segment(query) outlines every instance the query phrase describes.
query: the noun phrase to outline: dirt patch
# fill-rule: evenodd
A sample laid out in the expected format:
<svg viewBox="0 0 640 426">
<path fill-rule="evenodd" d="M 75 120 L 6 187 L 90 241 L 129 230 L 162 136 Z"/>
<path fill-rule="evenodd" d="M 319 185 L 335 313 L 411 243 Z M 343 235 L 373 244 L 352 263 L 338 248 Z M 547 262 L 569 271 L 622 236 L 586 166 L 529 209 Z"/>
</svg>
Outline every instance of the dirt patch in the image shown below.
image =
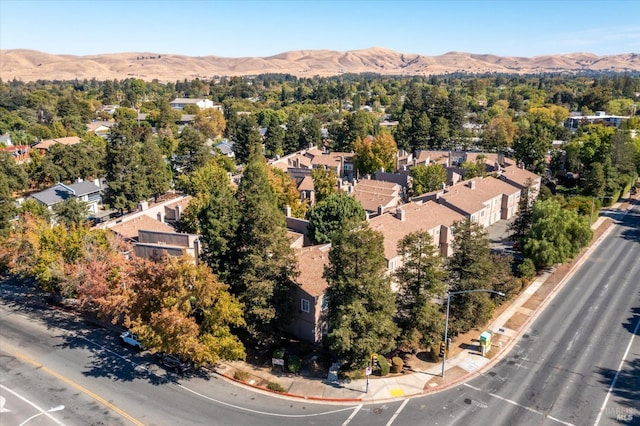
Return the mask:
<svg viewBox="0 0 640 426">
<path fill-rule="evenodd" d="M 514 330 L 518 330 L 524 323 L 529 317 L 530 316 L 520 313 L 516 313 L 504 324 L 505 328 L 508 328 Z"/>
<path fill-rule="evenodd" d="M 469 373 L 467 371 L 458 366 L 455 366 L 451 368 L 447 368 L 446 373 L 446 378 L 444 378 L 437 376 L 427 382 L 424 387 L 422 391 L 427 391 L 435 387 L 444 383 L 448 383 L 461 377 Z"/>
</svg>

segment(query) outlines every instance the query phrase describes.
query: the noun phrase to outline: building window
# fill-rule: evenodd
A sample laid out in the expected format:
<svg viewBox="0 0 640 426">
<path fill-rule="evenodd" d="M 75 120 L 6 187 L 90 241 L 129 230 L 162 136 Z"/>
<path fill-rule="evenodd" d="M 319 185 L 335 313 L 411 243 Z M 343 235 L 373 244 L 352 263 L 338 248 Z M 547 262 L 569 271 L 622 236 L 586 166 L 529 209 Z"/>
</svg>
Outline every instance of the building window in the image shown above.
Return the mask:
<svg viewBox="0 0 640 426">
<path fill-rule="evenodd" d="M 321 306 L 322 311 L 326 311 L 329 307 L 329 299 L 327 295 L 323 295 Z"/>
<path fill-rule="evenodd" d="M 309 313 L 310 311 L 310 304 L 309 300 L 305 299 L 301 299 L 301 311 L 304 312 Z"/>
</svg>

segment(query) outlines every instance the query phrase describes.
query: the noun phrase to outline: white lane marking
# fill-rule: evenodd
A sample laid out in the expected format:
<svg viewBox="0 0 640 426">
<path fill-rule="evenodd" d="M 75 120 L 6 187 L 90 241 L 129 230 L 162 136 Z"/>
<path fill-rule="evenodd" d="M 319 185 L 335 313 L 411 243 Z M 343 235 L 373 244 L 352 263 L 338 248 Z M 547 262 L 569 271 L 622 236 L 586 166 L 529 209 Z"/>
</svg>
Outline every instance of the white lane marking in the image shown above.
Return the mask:
<svg viewBox="0 0 640 426">
<path fill-rule="evenodd" d="M 128 358 L 117 353 L 109 349 L 108 348 L 82 336 L 76 336 L 79 338 L 86 341 L 99 348 L 106 351 L 111 354 L 133 365 L 135 369 L 139 368 L 144 370 L 148 370 L 146 367 L 133 361 Z"/>
<path fill-rule="evenodd" d="M 542 412 L 523 405 L 512 400 L 503 397 L 494 393 L 486 392 L 481 389 L 471 385 L 465 383 L 463 385 L 475 390 L 486 393 L 491 396 L 498 399 L 529 411 L 540 415 L 544 417 L 557 422 L 563 424 L 567 426 L 575 426 L 574 424 L 568 423 L 548 415 Z"/>
<path fill-rule="evenodd" d="M 308 414 L 282 414 L 260 411 L 224 402 L 207 396 L 178 383 L 177 386 L 193 394 L 210 401 L 229 407 L 240 410 L 257 414 L 275 417 L 296 418 L 315 417 L 324 415 L 333 414 L 353 409 L 353 407 L 349 407 L 325 412 Z M 363 405 L 359 405 L 358 409 Z"/>
<path fill-rule="evenodd" d="M 630 350 L 634 339 L 640 327 L 640 319 L 638 319 L 637 323 L 631 337 L 621 361 L 611 384 L 608 390 L 607 394 L 596 419 L 594 423 L 594 426 L 598 425 L 608 401 L 612 391 L 615 387 L 620 372 L 624 364 L 626 358 Z"/>
<path fill-rule="evenodd" d="M 6 402 L 6 398 L 2 396 L 0 396 L 0 413 L 10 412 L 11 410 L 4 408 Z"/>
<path fill-rule="evenodd" d="M 33 407 L 41 413 L 39 414 L 43 414 L 54 422 L 59 425 L 64 426 L 64 424 L 59 421 L 49 413 L 24 397 L 20 395 L 12 390 L 1 384 L 0 383 L 0 388 L 1 388 L 9 392 L 15 396 Z"/>
<path fill-rule="evenodd" d="M 392 424 L 400 413 L 404 408 L 409 401 L 409 399 L 405 399 L 398 409 L 396 411 L 391 418 L 387 423 L 386 426 L 391 426 Z"/>
<path fill-rule="evenodd" d="M 363 405 L 361 404 L 357 406 L 356 406 L 353 412 L 342 425 L 343 426 L 347 426 L 350 422 L 355 416 L 362 407 Z"/>
</svg>

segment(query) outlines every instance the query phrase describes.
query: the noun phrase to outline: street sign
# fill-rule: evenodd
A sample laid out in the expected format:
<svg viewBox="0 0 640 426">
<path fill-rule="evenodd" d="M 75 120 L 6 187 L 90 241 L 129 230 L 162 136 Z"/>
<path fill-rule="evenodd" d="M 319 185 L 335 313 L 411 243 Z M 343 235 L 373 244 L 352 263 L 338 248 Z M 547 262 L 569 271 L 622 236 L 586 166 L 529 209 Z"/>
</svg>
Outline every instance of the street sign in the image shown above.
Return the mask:
<svg viewBox="0 0 640 426">
<path fill-rule="evenodd" d="M 371 375 L 372 374 L 372 370 L 371 367 L 366 367 L 366 368 L 365 372 L 367 376 Z"/>
</svg>

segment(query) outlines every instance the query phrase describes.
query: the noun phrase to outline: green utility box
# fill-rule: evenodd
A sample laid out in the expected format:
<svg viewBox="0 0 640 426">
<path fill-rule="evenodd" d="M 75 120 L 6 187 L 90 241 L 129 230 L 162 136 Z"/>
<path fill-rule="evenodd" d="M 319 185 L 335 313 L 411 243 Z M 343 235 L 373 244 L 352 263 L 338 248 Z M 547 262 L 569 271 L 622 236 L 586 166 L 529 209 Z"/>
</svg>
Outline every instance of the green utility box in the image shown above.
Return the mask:
<svg viewBox="0 0 640 426">
<path fill-rule="evenodd" d="M 486 331 L 481 334 L 479 339 L 481 351 L 483 356 L 487 356 L 485 355 L 490 351 L 491 347 L 492 332 L 488 331 Z"/>
</svg>

